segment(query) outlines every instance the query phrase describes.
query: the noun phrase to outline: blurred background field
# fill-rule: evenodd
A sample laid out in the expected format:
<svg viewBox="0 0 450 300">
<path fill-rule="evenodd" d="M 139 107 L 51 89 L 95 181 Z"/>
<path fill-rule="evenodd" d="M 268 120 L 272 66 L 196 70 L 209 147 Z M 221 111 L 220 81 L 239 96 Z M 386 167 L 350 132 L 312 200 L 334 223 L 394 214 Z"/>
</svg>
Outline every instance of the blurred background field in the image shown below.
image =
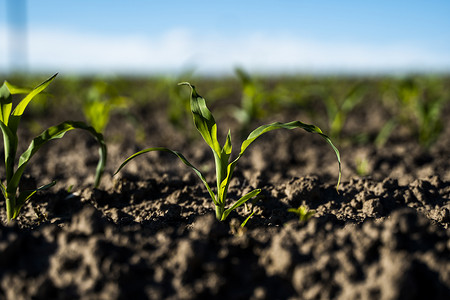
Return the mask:
<svg viewBox="0 0 450 300">
<path fill-rule="evenodd" d="M 121 142 L 120 132 L 110 132 L 111 123 L 120 122 L 134 128 L 136 142 L 152 141 L 148 136 L 152 129 L 144 115 L 151 110 L 160 110 L 165 117 L 166 125 L 195 139 L 189 113 L 188 91 L 176 85 L 181 81 L 188 81 L 195 85 L 211 106 L 218 121 L 243 136 L 256 126 L 271 120 L 289 121 L 295 119 L 318 125 L 342 147 L 360 145 L 373 145 L 378 148 L 403 139 L 411 139 L 427 152 L 444 135 L 449 112 L 450 86 L 450 19 L 447 15 L 450 5 L 448 1 L 378 1 L 374 3 L 362 3 L 358 1 L 230 1 L 218 3 L 197 0 L 187 3 L 180 1 L 150 2 L 141 0 L 126 4 L 120 1 L 86 1 L 68 2 L 54 1 L 0 0 L 0 78 L 22 87 L 32 87 L 58 71 L 58 77 L 31 107 L 27 121 L 31 132 L 36 134 L 50 122 L 62 121 L 66 118 L 86 120 L 113 141 Z"/>
<path fill-rule="evenodd" d="M 403 135 L 405 139 L 412 139 L 425 149 L 431 147 L 443 133 L 450 107 L 450 76 L 439 75 L 421 75 L 368 77 L 356 76 L 253 76 L 242 69 L 236 69 L 233 76 L 212 77 L 198 76 L 187 73 L 181 76 L 125 77 L 121 76 L 109 77 L 76 76 L 68 77 L 59 76 L 43 95 L 38 96 L 36 103 L 30 107 L 30 123 L 33 119 L 33 115 L 43 117 L 50 114 L 85 120 L 98 130 L 108 135 L 108 124 L 120 117 L 134 126 L 141 135 L 140 140 L 145 140 L 145 129 L 139 130 L 145 121 L 139 120 L 139 116 L 145 115 L 145 111 L 154 110 L 162 111 L 169 126 L 175 130 L 184 131 L 189 135 L 191 119 L 189 108 L 189 91 L 177 84 L 182 81 L 188 81 L 196 85 L 200 94 L 206 98 L 219 122 L 223 121 L 243 135 L 247 134 L 256 126 L 267 120 L 276 120 L 289 121 L 297 118 L 307 122 L 316 124 L 342 146 L 354 144 L 373 144 L 378 147 L 382 147 L 391 139 Z M 13 75 L 7 80 L 21 87 L 32 87 L 44 77 L 40 76 Z"/>
</svg>

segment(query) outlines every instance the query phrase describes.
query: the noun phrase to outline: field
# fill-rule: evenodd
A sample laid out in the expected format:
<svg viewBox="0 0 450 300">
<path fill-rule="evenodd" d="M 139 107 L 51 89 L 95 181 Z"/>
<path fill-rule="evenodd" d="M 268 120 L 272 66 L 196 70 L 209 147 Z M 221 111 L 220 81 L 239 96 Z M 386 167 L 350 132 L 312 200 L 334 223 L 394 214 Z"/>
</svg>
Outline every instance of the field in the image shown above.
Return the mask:
<svg viewBox="0 0 450 300">
<path fill-rule="evenodd" d="M 93 189 L 95 170 L 99 156 L 97 143 L 88 132 L 74 130 L 62 138 L 45 144 L 31 160 L 25 171 L 20 189 L 32 189 L 56 180 L 55 186 L 37 193 L 25 204 L 17 218 L 8 222 L 4 198 L 0 203 L 0 299 L 381 299 L 450 299 L 450 105 L 450 78 L 445 76 L 371 77 L 322 77 L 292 76 L 271 78 L 251 76 L 240 70 L 234 76 L 223 78 L 197 78 L 188 74 L 177 78 L 71 78 L 60 75 L 29 105 L 18 131 L 18 153 L 22 153 L 34 137 L 50 126 L 69 120 L 85 121 L 103 133 L 108 150 L 108 160 L 100 186 Z M 234 157 L 238 156 L 241 143 L 254 128 L 273 122 L 300 121 L 320 127 L 339 149 L 342 163 L 342 178 L 337 192 L 338 164 L 334 150 L 319 136 L 300 129 L 282 129 L 264 134 L 253 143 L 239 161 L 229 186 L 227 206 L 254 189 L 262 189 L 259 194 L 231 212 L 225 221 L 217 221 L 213 201 L 204 185 L 194 172 L 170 152 L 150 152 L 137 157 L 113 176 L 123 161 L 137 151 L 150 147 L 166 147 L 180 152 L 203 173 L 215 192 L 215 171 L 213 154 L 194 126 L 189 108 L 189 89 L 176 83 L 188 80 L 205 99 L 218 124 L 218 141 L 223 143 L 230 128 Z M 34 87 L 46 78 L 11 77 L 5 79 L 17 86 Z M 1 179 L 5 180 L 5 166 L 1 164 Z"/>
</svg>

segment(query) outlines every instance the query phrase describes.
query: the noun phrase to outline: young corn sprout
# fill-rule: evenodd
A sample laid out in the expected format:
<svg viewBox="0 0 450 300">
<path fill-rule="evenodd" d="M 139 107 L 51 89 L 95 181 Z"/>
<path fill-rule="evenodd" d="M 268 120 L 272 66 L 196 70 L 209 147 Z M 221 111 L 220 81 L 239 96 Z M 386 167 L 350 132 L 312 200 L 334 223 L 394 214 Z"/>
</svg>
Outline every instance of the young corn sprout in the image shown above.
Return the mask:
<svg viewBox="0 0 450 300">
<path fill-rule="evenodd" d="M 6 202 L 7 221 L 17 217 L 21 209 L 28 199 L 38 191 L 50 188 L 56 183 L 55 181 L 33 190 L 21 190 L 18 192 L 20 181 L 26 166 L 35 153 L 47 142 L 54 139 L 62 138 L 66 132 L 75 129 L 82 129 L 91 133 L 100 145 L 100 158 L 97 166 L 95 180 L 95 187 L 98 187 L 105 166 L 107 155 L 107 150 L 102 135 L 96 132 L 95 129 L 82 122 L 67 121 L 55 126 L 49 128 L 33 139 L 28 148 L 19 158 L 17 168 L 15 169 L 15 163 L 18 141 L 17 130 L 22 116 L 27 106 L 34 97 L 45 89 L 57 75 L 57 73 L 30 91 L 18 88 L 5 81 L 0 88 L 0 126 L 3 134 L 5 159 L 6 184 L 0 183 L 0 187 Z M 23 93 L 28 93 L 16 106 L 12 111 L 12 94 L 22 94 Z"/>
<path fill-rule="evenodd" d="M 296 213 L 299 218 L 298 222 L 300 223 L 304 223 L 307 221 L 315 214 L 315 210 L 311 210 L 307 207 L 303 205 L 302 205 L 297 208 L 292 208 L 288 209 L 288 212 Z"/>
<path fill-rule="evenodd" d="M 340 180 L 341 170 L 340 157 L 338 149 L 334 146 L 329 137 L 324 134 L 318 127 L 297 121 L 286 123 L 277 122 L 259 127 L 250 133 L 248 137 L 242 143 L 239 154 L 235 159 L 230 162 L 230 158 L 232 150 L 230 130 L 222 147 L 217 140 L 217 125 L 213 116 L 209 109 L 207 108 L 205 99 L 198 94 L 194 86 L 187 82 L 183 82 L 178 85 L 188 85 L 191 89 L 190 106 L 195 126 L 206 142 L 212 150 L 215 159 L 217 191 L 214 193 L 202 173 L 195 167 L 179 152 L 163 147 L 148 148 L 135 153 L 124 161 L 116 172 L 116 175 L 129 161 L 142 154 L 153 151 L 163 151 L 171 153 L 177 156 L 183 163 L 191 168 L 198 176 L 204 184 L 210 195 L 215 206 L 216 218 L 220 221 L 224 221 L 230 213 L 250 199 L 258 195 L 262 191 L 259 189 L 255 189 L 242 197 L 230 206 L 226 207 L 227 203 L 227 192 L 235 168 L 237 163 L 251 143 L 264 133 L 277 129 L 291 129 L 300 128 L 312 133 L 316 133 L 323 137 L 331 146 L 336 154 L 339 165 L 339 176 L 337 188 Z"/>
</svg>

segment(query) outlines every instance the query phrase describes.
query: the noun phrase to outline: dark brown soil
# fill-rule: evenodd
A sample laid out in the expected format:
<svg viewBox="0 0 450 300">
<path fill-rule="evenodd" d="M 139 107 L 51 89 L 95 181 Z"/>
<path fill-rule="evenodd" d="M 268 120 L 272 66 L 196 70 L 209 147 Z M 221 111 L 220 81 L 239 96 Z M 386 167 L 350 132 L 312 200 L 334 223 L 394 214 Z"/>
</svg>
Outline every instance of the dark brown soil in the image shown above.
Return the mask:
<svg viewBox="0 0 450 300">
<path fill-rule="evenodd" d="M 254 143 L 238 165 L 229 192 L 230 202 L 254 188 L 264 189 L 255 202 L 232 213 L 225 223 L 215 220 L 213 203 L 200 180 L 173 155 L 161 153 L 149 153 L 135 160 L 116 176 L 111 175 L 126 157 L 144 147 L 163 146 L 180 151 L 206 174 L 209 181 L 214 182 L 213 157 L 205 143 L 191 134 L 187 138 L 166 120 L 164 106 L 138 108 L 134 113 L 147 135 L 147 140 L 137 142 L 135 129 L 125 116 L 118 114 L 108 128 L 106 136 L 109 147 L 108 167 L 100 189 L 91 189 L 97 157 L 96 143 L 86 134 L 73 132 L 43 148 L 27 169 L 26 185 L 43 185 L 55 179 L 59 182 L 51 190 L 39 193 L 26 205 L 17 220 L 7 224 L 4 201 L 1 202 L 0 249 L 0 299 L 450 299 L 450 119 L 446 118 L 445 130 L 440 139 L 428 151 L 420 147 L 412 136 L 399 131 L 380 149 L 370 143 L 342 142 L 340 146 L 343 171 L 342 183 L 336 193 L 337 165 L 333 150 L 319 137 L 299 130 L 271 132 Z M 384 123 L 383 112 L 370 107 L 370 115 L 363 111 L 353 115 L 345 130 L 351 132 L 367 124 Z M 315 123 L 293 109 L 272 116 L 258 124 L 275 120 L 287 122 L 297 119 Z M 234 151 L 240 147 L 236 123 L 223 117 L 218 123 L 220 136 L 232 127 Z M 287 209 L 305 205 L 317 213 L 308 221 L 300 224 L 296 215 Z M 58 114 L 58 120 L 43 118 L 41 124 L 46 125 L 82 116 L 75 108 L 71 115 Z M 357 173 L 357 159 L 365 160 L 367 164 L 364 176 Z M 249 214 L 250 208 L 257 211 L 243 229 L 239 226 Z M 24 130 L 21 134 L 28 141 L 32 136 Z"/>
</svg>

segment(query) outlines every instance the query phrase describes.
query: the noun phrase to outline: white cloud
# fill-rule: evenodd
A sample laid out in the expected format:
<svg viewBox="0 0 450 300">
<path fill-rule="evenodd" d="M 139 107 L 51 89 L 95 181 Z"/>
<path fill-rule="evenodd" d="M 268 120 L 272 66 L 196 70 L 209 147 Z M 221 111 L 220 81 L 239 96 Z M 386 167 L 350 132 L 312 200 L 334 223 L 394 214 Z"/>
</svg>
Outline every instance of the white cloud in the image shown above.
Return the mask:
<svg viewBox="0 0 450 300">
<path fill-rule="evenodd" d="M 5 28 L 4 27 L 0 27 L 0 73 L 4 70 L 7 63 L 7 54 L 6 50 L 7 40 L 7 32 Z"/>
<path fill-rule="evenodd" d="M 304 40 L 299 37 L 284 35 L 267 35 L 262 33 L 244 36 L 224 37 L 208 35 L 196 36 L 191 32 L 182 29 L 169 31 L 157 37 L 143 36 L 104 36 L 88 33 L 67 32 L 55 29 L 34 29 L 28 33 L 28 62 L 30 71 L 95 72 L 109 73 L 113 72 L 140 73 L 181 72 L 187 67 L 193 67 L 200 72 L 231 72 L 235 66 L 241 66 L 252 71 L 275 72 L 373 72 L 417 70 L 422 71 L 450 71 L 450 54 L 429 53 L 426 48 L 420 48 L 413 45 L 386 45 L 340 44 Z M 2 39 L 0 49 L 0 70 L 7 68 L 5 43 Z M 5 36 L 5 30 L 0 28 L 1 36 Z"/>
</svg>

